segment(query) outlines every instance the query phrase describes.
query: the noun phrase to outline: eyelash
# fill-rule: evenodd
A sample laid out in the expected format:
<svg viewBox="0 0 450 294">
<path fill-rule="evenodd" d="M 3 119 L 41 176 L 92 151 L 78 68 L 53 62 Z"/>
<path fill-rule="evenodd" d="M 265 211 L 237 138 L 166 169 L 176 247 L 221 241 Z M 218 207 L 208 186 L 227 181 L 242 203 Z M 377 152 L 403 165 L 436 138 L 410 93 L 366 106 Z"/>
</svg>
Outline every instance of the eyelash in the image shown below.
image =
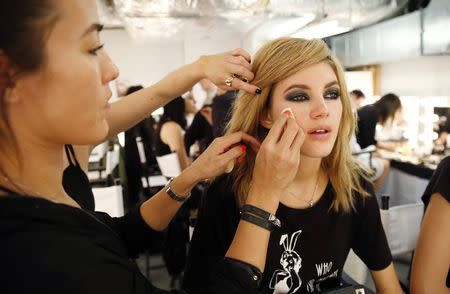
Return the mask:
<svg viewBox="0 0 450 294">
<path fill-rule="evenodd" d="M 89 50 L 89 54 L 97 56 L 97 51 L 101 50 L 104 46 L 104 44 L 103 44 L 99 46 L 94 48 L 94 49 Z"/>
<path fill-rule="evenodd" d="M 296 102 L 303 102 L 309 100 L 309 96 L 303 93 L 295 93 L 295 94 L 287 96 L 286 100 Z M 327 91 L 324 95 L 324 98 L 327 99 L 334 100 L 339 99 L 340 95 L 340 92 L 337 90 L 329 90 L 331 91 Z M 333 97 L 328 97 L 331 96 Z"/>
</svg>

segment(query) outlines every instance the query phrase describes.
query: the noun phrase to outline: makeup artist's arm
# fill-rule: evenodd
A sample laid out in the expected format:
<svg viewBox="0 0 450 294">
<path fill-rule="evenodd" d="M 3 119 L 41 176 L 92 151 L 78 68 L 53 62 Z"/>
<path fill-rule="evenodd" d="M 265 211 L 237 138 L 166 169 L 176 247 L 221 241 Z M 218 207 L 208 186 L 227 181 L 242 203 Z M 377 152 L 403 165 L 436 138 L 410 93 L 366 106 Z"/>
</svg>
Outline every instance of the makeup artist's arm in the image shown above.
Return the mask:
<svg viewBox="0 0 450 294">
<path fill-rule="evenodd" d="M 295 176 L 300 160 L 300 148 L 304 140 L 304 133 L 297 124 L 294 119 L 281 115 L 272 127 L 268 135 L 262 144 L 257 156 L 253 173 L 252 184 L 246 203 L 257 207 L 273 214 L 275 214 L 278 207 L 280 194 L 291 182 Z M 254 266 L 263 272 L 265 263 L 270 232 L 267 230 L 245 221 L 241 220 L 239 224 L 233 241 L 226 254 L 227 257 L 242 261 Z"/>
<path fill-rule="evenodd" d="M 245 78 L 250 82 L 254 77 L 251 66 L 249 53 L 242 49 L 236 49 L 231 51 L 214 55 L 202 56 L 196 61 L 192 63 L 181 67 L 170 73 L 157 83 L 151 86 L 132 93 L 111 104 L 111 108 L 107 112 L 107 119 L 109 127 L 107 138 L 111 138 L 124 131 L 132 127 L 156 110 L 187 91 L 196 83 L 201 79 L 206 78 L 210 80 L 219 87 L 227 91 L 238 89 L 253 93 L 257 90 L 256 86 L 242 81 L 236 78 L 232 80 L 232 87 L 225 86 L 225 80 L 233 74 L 237 74 Z M 88 160 L 91 152 L 94 146 L 81 146 L 79 145 L 74 147 L 77 158 L 83 170 L 87 173 Z M 100 145 L 103 141 L 96 143 Z"/>
<path fill-rule="evenodd" d="M 110 109 L 107 114 L 107 119 L 110 129 L 107 137 L 112 137 L 123 131 L 127 130 L 148 116 L 156 109 L 163 106 L 173 99 L 188 91 L 195 83 L 204 78 L 208 79 L 218 86 L 226 90 L 239 89 L 253 93 L 256 91 L 257 87 L 236 78 L 232 83 L 232 87 L 227 87 L 224 81 L 233 74 L 238 74 L 249 81 L 253 80 L 254 76 L 251 70 L 250 57 L 249 53 L 242 49 L 235 49 L 235 50 L 215 55 L 202 56 L 196 61 L 190 64 L 183 66 L 172 72 L 155 84 L 124 97 L 112 104 Z"/>
<path fill-rule="evenodd" d="M 240 132 L 215 139 L 211 145 L 188 167 L 178 176 L 172 181 L 172 188 L 178 195 L 187 195 L 196 184 L 203 180 L 217 176 L 224 172 L 228 163 L 232 160 L 237 159 L 244 151 L 239 147 L 243 143 L 250 146 L 256 152 L 259 148 L 259 142 L 254 138 L 246 134 Z M 142 204 L 140 210 L 142 216 L 144 220 L 152 229 L 160 231 L 165 229 L 175 214 L 182 204 L 182 202 L 178 202 L 169 197 L 164 188 L 151 198 Z"/>
</svg>

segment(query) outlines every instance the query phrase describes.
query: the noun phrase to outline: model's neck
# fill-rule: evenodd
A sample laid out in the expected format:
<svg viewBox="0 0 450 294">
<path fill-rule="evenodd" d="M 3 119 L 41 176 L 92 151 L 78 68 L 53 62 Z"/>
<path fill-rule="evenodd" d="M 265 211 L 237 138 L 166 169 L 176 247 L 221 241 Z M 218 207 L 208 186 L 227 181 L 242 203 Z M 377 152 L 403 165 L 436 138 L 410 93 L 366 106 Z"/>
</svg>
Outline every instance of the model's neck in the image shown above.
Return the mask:
<svg viewBox="0 0 450 294">
<path fill-rule="evenodd" d="M 313 158 L 305 156 L 302 155 L 300 159 L 300 164 L 295 178 L 293 182 L 295 183 L 299 183 L 300 184 L 308 182 L 313 181 L 315 182 L 321 171 L 321 166 L 322 158 Z"/>
</svg>

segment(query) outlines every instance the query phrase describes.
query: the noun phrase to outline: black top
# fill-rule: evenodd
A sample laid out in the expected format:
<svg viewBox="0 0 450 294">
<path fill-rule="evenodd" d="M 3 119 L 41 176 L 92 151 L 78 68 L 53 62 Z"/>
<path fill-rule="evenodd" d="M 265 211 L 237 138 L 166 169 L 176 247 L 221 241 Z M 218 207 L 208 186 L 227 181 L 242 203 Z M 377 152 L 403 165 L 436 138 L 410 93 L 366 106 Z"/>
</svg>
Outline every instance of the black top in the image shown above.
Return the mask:
<svg viewBox="0 0 450 294">
<path fill-rule="evenodd" d="M 379 113 L 375 106 L 371 105 L 367 105 L 357 110 L 358 117 L 358 121 L 357 126 L 358 127 L 356 135 L 357 141 L 361 148 L 363 149 L 371 145 L 376 145 L 375 134 L 376 128 L 379 118 Z"/>
<path fill-rule="evenodd" d="M 200 149 L 201 154 L 210 144 L 213 140 L 213 132 L 212 127 L 204 116 L 199 112 L 197 112 L 191 124 L 187 130 L 184 136 L 184 142 L 187 154 L 189 154 L 189 150 L 191 146 L 197 141 L 199 141 Z"/>
<path fill-rule="evenodd" d="M 92 190 L 90 186 L 89 180 L 86 174 L 82 169 L 76 158 L 75 152 L 72 145 L 65 145 L 65 150 L 67 158 L 69 164 L 66 168 L 63 173 L 62 180 L 62 184 L 66 193 L 80 205 L 84 209 L 95 211 L 95 203 L 94 196 Z"/>
<path fill-rule="evenodd" d="M 380 270 L 385 268 L 391 263 L 392 259 L 380 218 L 379 207 L 372 188 L 367 182 L 363 184 L 372 195 L 364 200 L 359 194 L 355 198 L 356 210 L 349 213 L 339 212 L 330 209 L 334 194 L 333 187 L 329 183 L 323 196 L 311 209 L 293 209 L 280 203 L 276 214 L 282 224 L 282 229 L 273 231 L 270 237 L 265 269 L 260 290 L 265 293 L 308 293 L 338 286 L 348 253 L 351 247 L 371 270 Z M 228 178 L 222 177 L 212 184 L 205 197 L 194 232 L 184 282 L 184 289 L 193 293 L 205 293 L 205 286 L 210 278 L 209 274 L 214 266 L 225 254 L 232 240 L 239 221 L 239 212 L 237 203 L 230 189 L 231 185 Z"/>
<path fill-rule="evenodd" d="M 224 132 L 226 125 L 231 117 L 232 107 L 238 91 L 229 91 L 221 95 L 217 96 L 213 99 L 212 106 L 213 131 L 214 137 L 222 136 Z"/>
<path fill-rule="evenodd" d="M 155 140 L 154 144 L 155 154 L 157 156 L 163 156 L 172 153 L 172 152 L 169 146 L 162 141 L 161 136 L 161 129 L 165 122 L 163 123 L 158 125 L 155 136 Z"/>
<path fill-rule="evenodd" d="M 61 204 L 57 204 L 40 198 L 12 194 L 0 197 L 0 293 L 14 294 L 18 293 L 73 294 L 108 293 L 112 294 L 137 293 L 182 293 L 178 291 L 168 292 L 154 288 L 141 273 L 135 263 L 130 259 L 146 248 L 153 238 L 154 231 L 145 224 L 137 208 L 122 218 L 113 218 L 104 213 L 88 211 Z M 208 293 L 240 293 L 256 293 L 260 279 L 254 280 L 254 276 L 260 274 L 254 267 L 228 259 L 222 259 L 215 271 L 214 278 L 210 284 Z"/>
<path fill-rule="evenodd" d="M 449 185 L 450 178 L 450 156 L 442 159 L 431 179 L 422 197 L 422 201 L 424 202 L 425 207 L 427 207 L 430 201 L 431 195 L 435 193 L 439 193 L 450 203 L 450 183 Z M 449 269 L 446 281 L 446 286 L 450 288 L 450 267 Z"/>
</svg>

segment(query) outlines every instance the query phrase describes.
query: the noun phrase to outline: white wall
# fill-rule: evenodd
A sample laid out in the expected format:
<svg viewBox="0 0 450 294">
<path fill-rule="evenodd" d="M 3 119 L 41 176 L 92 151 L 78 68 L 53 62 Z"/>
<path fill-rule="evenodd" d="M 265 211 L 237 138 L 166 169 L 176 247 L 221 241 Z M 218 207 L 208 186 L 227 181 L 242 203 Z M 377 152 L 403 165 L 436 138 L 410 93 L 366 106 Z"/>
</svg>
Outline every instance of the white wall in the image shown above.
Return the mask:
<svg viewBox="0 0 450 294">
<path fill-rule="evenodd" d="M 424 57 L 396 62 L 381 64 L 380 86 L 382 95 L 389 92 L 393 92 L 402 96 L 450 96 L 450 56 L 428 56 Z"/>
<path fill-rule="evenodd" d="M 157 44 L 147 43 L 134 43 L 125 30 L 105 30 L 101 35 L 102 39 L 105 44 L 105 48 L 119 69 L 120 73 L 119 79 L 128 81 L 132 84 L 138 84 L 149 85 L 156 82 L 160 79 L 167 73 L 184 63 L 184 52 L 182 40 L 166 40 L 162 41 Z"/>
<path fill-rule="evenodd" d="M 195 60 L 200 56 L 206 54 L 212 54 L 229 50 L 242 46 L 241 35 L 226 31 L 222 34 L 198 35 L 192 35 L 187 38 L 167 38 L 156 40 L 150 39 L 144 42 L 137 42 L 133 41 L 125 30 L 118 29 L 116 30 L 107 30 L 103 31 L 101 36 L 107 51 L 120 70 L 119 80 L 125 80 L 132 84 L 142 84 L 146 86 L 156 82 L 169 72 L 183 65 Z"/>
</svg>

